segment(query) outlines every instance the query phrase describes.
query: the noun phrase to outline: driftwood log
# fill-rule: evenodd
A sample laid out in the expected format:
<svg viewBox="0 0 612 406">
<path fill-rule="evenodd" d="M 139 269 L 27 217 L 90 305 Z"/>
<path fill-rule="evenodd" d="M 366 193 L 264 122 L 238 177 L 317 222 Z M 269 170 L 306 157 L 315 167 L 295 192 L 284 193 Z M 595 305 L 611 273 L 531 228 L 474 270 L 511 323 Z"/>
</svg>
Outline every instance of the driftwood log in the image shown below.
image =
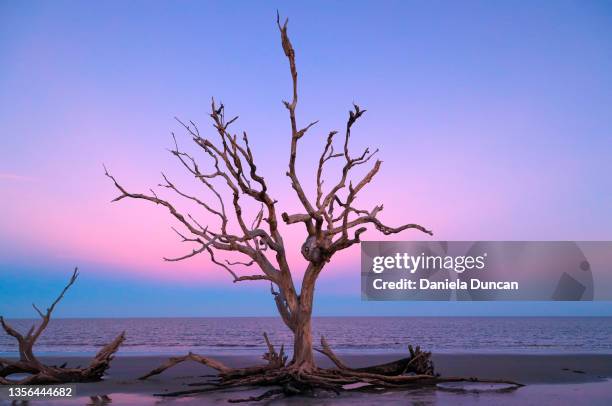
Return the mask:
<svg viewBox="0 0 612 406">
<path fill-rule="evenodd" d="M 40 324 L 32 326 L 28 332 L 24 335 L 11 326 L 1 315 L 0 323 L 5 332 L 16 339 L 18 343 L 19 360 L 0 358 L 0 384 L 4 385 L 19 384 L 45 384 L 99 381 L 109 367 L 114 355 L 126 337 L 124 332 L 118 335 L 115 339 L 100 350 L 87 367 L 81 368 L 68 368 L 65 364 L 61 366 L 44 365 L 34 354 L 33 347 L 50 322 L 52 313 L 56 306 L 77 279 L 79 269 L 75 269 L 68 283 L 55 300 L 44 313 L 33 303 L 33 307 L 41 318 Z M 12 374 L 28 374 L 22 379 L 9 379 Z"/>
</svg>

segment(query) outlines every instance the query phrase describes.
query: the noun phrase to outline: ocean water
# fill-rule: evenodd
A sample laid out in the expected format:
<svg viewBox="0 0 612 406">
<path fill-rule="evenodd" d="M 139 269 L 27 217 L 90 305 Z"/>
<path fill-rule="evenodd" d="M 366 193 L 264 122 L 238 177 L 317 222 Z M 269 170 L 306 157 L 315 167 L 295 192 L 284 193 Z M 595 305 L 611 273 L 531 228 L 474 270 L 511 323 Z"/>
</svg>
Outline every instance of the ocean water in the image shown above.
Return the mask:
<svg viewBox="0 0 612 406">
<path fill-rule="evenodd" d="M 435 353 L 525 353 L 544 354 L 567 353 L 612 353 L 612 318 L 536 317 L 532 318 L 516 317 L 503 318 L 473 317 L 326 317 L 313 319 L 315 342 L 323 335 L 338 353 L 363 353 L 404 352 L 409 344 L 416 344 Z M 262 333 L 267 332 L 274 345 L 291 347 L 291 334 L 278 318 L 144 318 L 122 319 L 54 319 L 50 324 L 35 348 L 38 355 L 92 355 L 103 345 L 125 330 L 127 338 L 120 351 L 120 355 L 162 355 L 179 354 L 191 351 L 202 353 L 228 354 L 261 353 L 266 348 Z M 0 331 L 0 356 L 16 355 L 16 341 Z M 19 331 L 26 332 L 35 320 L 9 320 Z"/>
</svg>

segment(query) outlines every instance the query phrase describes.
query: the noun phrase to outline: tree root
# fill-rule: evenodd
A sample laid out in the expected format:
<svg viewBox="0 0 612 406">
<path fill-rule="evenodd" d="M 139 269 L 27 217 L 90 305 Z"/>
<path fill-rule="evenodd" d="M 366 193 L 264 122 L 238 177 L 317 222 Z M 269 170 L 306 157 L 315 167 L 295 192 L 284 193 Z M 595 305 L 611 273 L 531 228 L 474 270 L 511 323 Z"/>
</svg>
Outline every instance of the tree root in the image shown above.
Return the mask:
<svg viewBox="0 0 612 406">
<path fill-rule="evenodd" d="M 265 334 L 268 351 L 263 357 L 269 364 L 245 368 L 231 368 L 218 361 L 191 353 L 185 356 L 173 358 L 139 379 L 144 379 L 158 374 L 183 361 L 192 360 L 216 369 L 218 373 L 216 381 L 198 383 L 189 386 L 206 386 L 201 388 L 156 394 L 156 396 L 171 397 L 183 396 L 241 387 L 251 387 L 272 386 L 276 387 L 258 396 L 253 396 L 241 399 L 230 399 L 229 402 L 235 403 L 257 401 L 281 396 L 312 395 L 317 391 L 328 391 L 336 394 L 353 391 L 377 391 L 412 389 L 426 387 L 434 387 L 439 383 L 460 382 L 473 382 L 511 385 L 511 390 L 524 386 L 514 381 L 481 379 L 470 377 L 442 377 L 434 372 L 431 353 L 421 351 L 418 346 L 414 349 L 410 346 L 410 357 L 389 363 L 354 369 L 346 366 L 330 348 L 325 338 L 321 339 L 321 348 L 316 350 L 328 357 L 337 367 L 329 369 L 314 367 L 306 368 L 287 363 L 281 347 L 281 353 L 277 353 Z"/>
<path fill-rule="evenodd" d="M 17 340 L 19 351 L 19 360 L 0 359 L 0 385 L 52 384 L 56 383 L 89 382 L 100 380 L 108 368 L 116 352 L 125 339 L 125 331 L 118 335 L 113 341 L 102 348 L 86 368 L 67 368 L 65 364 L 58 366 L 49 366 L 44 364 L 37 359 L 33 352 L 34 345 L 49 323 L 54 309 L 57 304 L 63 297 L 66 292 L 74 283 L 78 276 L 78 269 L 75 269 L 69 282 L 64 288 L 58 297 L 44 313 L 35 305 L 32 305 L 41 318 L 41 323 L 37 326 L 32 326 L 28 333 L 24 335 L 15 330 L 10 324 L 0 316 L 0 323 L 5 332 Z M 20 380 L 8 379 L 9 375 L 23 373 L 30 375 Z"/>
<path fill-rule="evenodd" d="M 407 373 L 412 373 L 428 375 L 434 375 L 434 367 L 430 352 L 422 352 L 418 345 L 415 350 L 411 345 L 408 346 L 410 355 L 409 357 L 388 363 L 361 368 L 353 369 L 346 366 L 333 352 L 329 346 L 324 336 L 321 336 L 321 349 L 316 348 L 314 349 L 327 357 L 341 370 L 361 372 L 372 373 L 384 375 L 399 375 Z"/>
<path fill-rule="evenodd" d="M 268 352 L 264 354 L 262 358 L 268 362 L 267 364 L 245 368 L 231 368 L 219 361 L 190 352 L 185 356 L 169 358 L 164 364 L 137 379 L 141 380 L 145 380 L 152 376 L 160 374 L 166 370 L 178 364 L 189 360 L 194 361 L 209 367 L 218 371 L 218 375 L 221 379 L 226 380 L 236 379 L 261 374 L 267 371 L 279 369 L 285 366 L 287 358 L 284 352 L 284 345 L 277 354 L 266 333 L 263 334 L 268 348 Z"/>
</svg>

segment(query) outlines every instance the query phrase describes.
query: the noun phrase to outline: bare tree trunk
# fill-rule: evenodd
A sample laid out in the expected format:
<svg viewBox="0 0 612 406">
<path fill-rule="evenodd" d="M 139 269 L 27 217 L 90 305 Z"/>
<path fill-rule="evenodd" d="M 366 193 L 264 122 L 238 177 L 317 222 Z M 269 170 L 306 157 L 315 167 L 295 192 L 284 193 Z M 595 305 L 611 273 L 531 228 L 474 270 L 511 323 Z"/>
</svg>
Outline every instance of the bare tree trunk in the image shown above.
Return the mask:
<svg viewBox="0 0 612 406">
<path fill-rule="evenodd" d="M 316 280 L 324 265 L 311 262 L 306 270 L 303 281 L 299 297 L 299 302 L 297 314 L 295 318 L 294 339 L 294 354 L 292 364 L 293 367 L 301 371 L 311 371 L 316 368 L 313 355 L 312 328 L 312 315 L 315 285 Z"/>
<path fill-rule="evenodd" d="M 315 364 L 313 354 L 313 347 L 311 322 L 312 308 L 308 308 L 300 311 L 294 334 L 294 347 L 292 365 L 296 369 L 309 371 L 315 369 Z"/>
</svg>

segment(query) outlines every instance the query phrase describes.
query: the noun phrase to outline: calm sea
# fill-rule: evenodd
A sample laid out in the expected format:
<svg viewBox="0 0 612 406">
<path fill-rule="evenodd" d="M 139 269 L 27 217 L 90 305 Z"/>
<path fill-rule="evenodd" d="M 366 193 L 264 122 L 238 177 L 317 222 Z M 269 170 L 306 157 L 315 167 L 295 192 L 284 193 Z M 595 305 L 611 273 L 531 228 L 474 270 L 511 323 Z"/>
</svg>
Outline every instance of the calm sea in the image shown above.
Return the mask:
<svg viewBox="0 0 612 406">
<path fill-rule="evenodd" d="M 409 343 L 420 344 L 423 348 L 439 353 L 580 353 L 612 353 L 612 318 L 522 318 L 364 317 L 328 317 L 314 319 L 315 342 L 323 334 L 338 352 L 352 352 L 371 353 L 404 351 Z M 187 352 L 241 354 L 252 352 L 262 352 L 265 346 L 262 334 L 265 330 L 275 344 L 291 346 L 291 335 L 278 318 L 136 318 L 132 319 L 53 319 L 36 347 L 38 355 L 79 355 L 92 354 L 124 329 L 127 333 L 127 340 L 119 352 L 123 355 L 181 354 Z M 0 356 L 15 355 L 17 342 L 0 331 Z M 27 331 L 34 320 L 12 320 L 13 325 L 22 331 Z"/>
</svg>

